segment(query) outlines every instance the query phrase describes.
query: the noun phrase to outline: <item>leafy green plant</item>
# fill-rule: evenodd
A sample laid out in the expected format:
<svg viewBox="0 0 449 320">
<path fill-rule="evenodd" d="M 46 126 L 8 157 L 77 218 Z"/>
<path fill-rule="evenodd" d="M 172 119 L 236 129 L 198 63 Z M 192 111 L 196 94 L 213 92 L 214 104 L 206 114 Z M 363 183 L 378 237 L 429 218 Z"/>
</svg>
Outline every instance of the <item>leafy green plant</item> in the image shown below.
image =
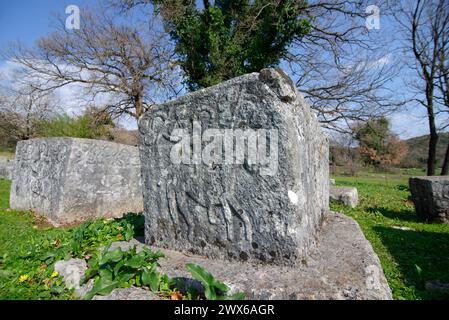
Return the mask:
<svg viewBox="0 0 449 320">
<path fill-rule="evenodd" d="M 72 117 L 66 114 L 59 115 L 49 120 L 45 120 L 37 122 L 37 130 L 39 136 L 48 137 L 71 137 L 92 139 L 105 138 L 110 138 L 109 126 L 113 126 L 112 119 L 108 118 L 102 121 L 98 121 L 97 117 L 88 112 L 83 115 L 75 117 Z"/>
<path fill-rule="evenodd" d="M 229 296 L 225 294 L 231 289 L 223 283 L 215 279 L 213 275 L 206 270 L 200 266 L 189 262 L 186 266 L 187 270 L 191 273 L 194 279 L 201 282 L 205 290 L 204 292 L 205 296 L 208 300 L 242 300 L 245 298 L 245 294 L 241 292 Z"/>
<path fill-rule="evenodd" d="M 135 234 L 133 225 L 126 219 L 115 219 L 113 220 L 97 220 L 84 223 L 75 230 L 73 239 L 71 243 L 71 251 L 75 257 L 82 257 L 95 251 L 98 247 L 107 245 L 111 242 L 121 240 L 128 241 L 132 239 Z"/>
<path fill-rule="evenodd" d="M 148 285 L 153 291 L 157 292 L 161 283 L 159 274 L 154 270 L 158 265 L 157 260 L 163 256 L 160 252 L 154 252 L 146 248 L 139 252 L 137 252 L 136 246 L 127 251 L 122 251 L 120 247 L 111 251 L 107 246 L 103 251 L 99 252 L 87 262 L 89 267 L 82 282 L 85 283 L 90 279 L 94 278 L 94 284 L 92 290 L 86 295 L 85 299 L 91 299 L 95 294 L 106 295 L 116 288 L 125 288 L 134 285 L 140 286 L 143 285 Z"/>
</svg>

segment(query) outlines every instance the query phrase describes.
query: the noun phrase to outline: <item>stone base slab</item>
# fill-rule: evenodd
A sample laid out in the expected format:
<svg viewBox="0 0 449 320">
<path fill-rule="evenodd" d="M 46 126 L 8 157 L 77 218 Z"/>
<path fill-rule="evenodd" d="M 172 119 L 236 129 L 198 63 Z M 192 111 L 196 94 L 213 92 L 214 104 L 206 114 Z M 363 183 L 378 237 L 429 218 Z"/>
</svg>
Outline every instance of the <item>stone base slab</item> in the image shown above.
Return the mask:
<svg viewBox="0 0 449 320">
<path fill-rule="evenodd" d="M 359 201 L 358 198 L 358 192 L 356 188 L 354 187 L 346 187 L 334 186 L 330 186 L 329 191 L 329 197 L 331 201 L 334 201 L 350 207 L 353 208 L 357 207 Z"/>
<path fill-rule="evenodd" d="M 231 288 L 232 292 L 245 291 L 247 299 L 314 299 L 363 300 L 392 299 L 392 294 L 385 277 L 378 258 L 356 222 L 352 219 L 339 213 L 330 212 L 326 215 L 317 243 L 301 266 L 295 267 L 285 267 L 213 260 L 193 255 L 188 255 L 175 251 L 161 249 L 167 258 L 160 259 L 161 271 L 172 277 L 191 277 L 185 268 L 185 263 L 195 263 L 205 268 L 219 280 L 224 282 Z"/>
<path fill-rule="evenodd" d="M 261 300 L 287 299 L 292 300 L 392 300 L 392 294 L 383 272 L 378 258 L 356 222 L 352 219 L 339 213 L 329 212 L 325 217 L 319 239 L 308 258 L 299 267 L 283 267 L 272 265 L 265 265 L 214 260 L 194 255 L 188 255 L 176 251 L 154 248 L 160 250 L 165 254 L 165 258 L 160 258 L 160 271 L 174 278 L 192 279 L 190 274 L 185 268 L 185 263 L 194 263 L 200 265 L 213 274 L 215 278 L 231 287 L 231 294 L 241 290 L 246 293 L 246 299 Z M 106 297 L 96 297 L 96 299 L 115 300 L 145 299 L 152 300 L 161 298 L 146 290 L 138 288 L 118 289 Z M 124 251 L 136 246 L 138 251 L 146 245 L 134 239 L 129 242 L 115 242 L 111 245 L 110 250 L 120 247 Z M 78 266 L 80 262 L 72 258 L 73 262 L 64 262 L 64 265 Z M 82 297 L 89 289 L 82 287 L 83 293 L 77 294 Z M 85 263 L 81 261 L 84 269 L 79 272 L 84 275 Z M 192 280 L 191 285 L 198 285 Z M 65 275 L 60 267 L 61 274 Z"/>
</svg>

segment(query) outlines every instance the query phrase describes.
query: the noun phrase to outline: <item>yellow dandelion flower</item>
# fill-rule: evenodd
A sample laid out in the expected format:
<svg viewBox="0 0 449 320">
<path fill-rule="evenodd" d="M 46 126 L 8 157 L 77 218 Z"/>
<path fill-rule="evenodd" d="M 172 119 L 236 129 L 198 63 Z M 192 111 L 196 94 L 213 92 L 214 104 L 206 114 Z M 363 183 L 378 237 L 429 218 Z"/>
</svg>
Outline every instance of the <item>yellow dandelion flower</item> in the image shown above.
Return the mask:
<svg viewBox="0 0 449 320">
<path fill-rule="evenodd" d="M 51 275 L 51 278 L 54 278 L 58 276 L 59 274 L 59 272 L 58 271 L 54 271 Z"/>
<path fill-rule="evenodd" d="M 29 276 L 27 275 L 21 275 L 19 278 L 19 283 L 22 283 L 28 280 L 29 278 Z"/>
</svg>

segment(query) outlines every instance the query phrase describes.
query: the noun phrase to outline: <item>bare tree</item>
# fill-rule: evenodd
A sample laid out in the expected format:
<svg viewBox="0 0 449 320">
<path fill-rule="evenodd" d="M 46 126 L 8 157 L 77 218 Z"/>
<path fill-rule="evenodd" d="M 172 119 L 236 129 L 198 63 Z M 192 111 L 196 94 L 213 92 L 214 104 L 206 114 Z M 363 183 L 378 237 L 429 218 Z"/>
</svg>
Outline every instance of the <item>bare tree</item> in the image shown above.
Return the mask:
<svg viewBox="0 0 449 320">
<path fill-rule="evenodd" d="M 404 2 L 398 13 L 397 20 L 406 32 L 407 47 L 412 54 L 411 64 L 411 68 L 416 71 L 421 81 L 411 84 L 419 95 L 414 99 L 426 109 L 428 123 L 430 136 L 428 149 L 427 170 L 427 175 L 434 175 L 436 168 L 436 151 L 438 140 L 438 129 L 436 123 L 436 118 L 438 111 L 438 107 L 435 102 L 436 90 L 436 82 L 438 78 L 439 70 L 439 59 L 442 48 L 442 37 L 447 36 L 447 31 L 449 28 L 449 12 L 448 8 L 449 4 L 444 0 L 433 0 L 429 1 L 419 0 Z"/>
<path fill-rule="evenodd" d="M 368 15 L 366 11 L 371 1 L 334 0 L 336 1 L 313 0 L 307 2 L 305 14 L 311 22 L 311 32 L 303 37 L 296 40 L 289 53 L 285 58 L 291 73 L 295 80 L 299 91 L 303 93 L 306 99 L 317 114 L 320 121 L 325 128 L 342 132 L 351 132 L 351 123 L 385 115 L 396 110 L 404 104 L 404 100 L 393 96 L 388 87 L 391 80 L 396 76 L 398 69 L 393 57 L 385 48 L 385 34 L 380 30 L 367 30 L 365 20 Z M 376 1 L 379 11 L 385 16 L 390 9 L 385 1 Z"/>
<path fill-rule="evenodd" d="M 99 96 L 105 96 L 114 101 L 103 108 L 116 118 L 127 114 L 137 120 L 151 105 L 177 93 L 176 82 L 176 67 L 171 60 L 172 51 L 166 36 L 162 31 L 157 29 L 157 18 L 146 24 L 141 24 L 132 18 L 120 17 L 105 6 L 93 11 L 81 11 L 82 24 L 79 30 L 67 30 L 63 19 L 58 19 L 55 32 L 38 41 L 36 48 L 28 49 L 19 44 L 13 46 L 8 53 L 8 57 L 23 67 L 24 71 L 32 81 L 35 89 L 41 91 L 51 91 L 70 84 L 80 84 L 85 90 L 85 94 L 90 100 L 87 104 Z"/>
<path fill-rule="evenodd" d="M 0 113 L 1 117 L 0 124 L 0 135 L 6 144 L 14 145 L 17 141 L 29 139 L 35 137 L 37 125 L 40 121 L 49 119 L 56 113 L 59 106 L 58 99 L 51 93 L 43 94 L 30 85 L 22 83 L 16 80 L 8 87 L 2 87 L 0 108 Z M 20 78 L 16 74 L 16 79 Z"/>
</svg>

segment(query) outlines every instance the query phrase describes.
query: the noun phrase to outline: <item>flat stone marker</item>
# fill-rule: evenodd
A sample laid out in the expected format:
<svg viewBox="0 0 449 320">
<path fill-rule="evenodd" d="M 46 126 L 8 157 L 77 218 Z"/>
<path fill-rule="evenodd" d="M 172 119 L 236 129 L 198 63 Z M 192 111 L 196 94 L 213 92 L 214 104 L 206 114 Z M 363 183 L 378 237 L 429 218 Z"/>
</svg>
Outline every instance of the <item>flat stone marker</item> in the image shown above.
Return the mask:
<svg viewBox="0 0 449 320">
<path fill-rule="evenodd" d="M 142 212 L 143 206 L 138 149 L 134 147 L 105 141 L 73 138 L 49 138 L 47 139 L 35 139 L 19 142 L 16 149 L 16 159 L 14 169 L 14 177 L 11 188 L 10 205 L 12 209 L 23 210 L 32 210 L 44 216 L 55 225 L 60 225 L 76 223 L 100 217 L 106 218 L 113 217 L 118 217 L 128 212 Z"/>
<path fill-rule="evenodd" d="M 258 73 L 248 74 L 190 94 L 168 103 L 156 106 L 144 114 L 139 122 L 141 163 L 143 183 L 146 243 L 164 248 L 198 254 L 207 257 L 271 263 L 281 265 L 294 265 L 303 258 L 314 242 L 322 220 L 323 213 L 328 210 L 329 175 L 328 168 L 328 142 L 310 108 L 306 105 L 290 79 L 279 69 L 265 69 Z"/>
<path fill-rule="evenodd" d="M 0 178 L 11 180 L 12 179 L 12 175 L 14 159 L 10 159 L 6 157 L 0 157 Z"/>
<path fill-rule="evenodd" d="M 354 187 L 342 187 L 330 186 L 329 192 L 329 196 L 330 200 L 337 202 L 350 207 L 353 208 L 357 207 L 358 203 L 358 192 L 356 188 Z"/>
<path fill-rule="evenodd" d="M 417 216 L 420 220 L 437 222 L 449 224 L 449 176 L 424 176 L 422 177 L 411 177 L 409 180 L 409 185 Z"/>
</svg>

